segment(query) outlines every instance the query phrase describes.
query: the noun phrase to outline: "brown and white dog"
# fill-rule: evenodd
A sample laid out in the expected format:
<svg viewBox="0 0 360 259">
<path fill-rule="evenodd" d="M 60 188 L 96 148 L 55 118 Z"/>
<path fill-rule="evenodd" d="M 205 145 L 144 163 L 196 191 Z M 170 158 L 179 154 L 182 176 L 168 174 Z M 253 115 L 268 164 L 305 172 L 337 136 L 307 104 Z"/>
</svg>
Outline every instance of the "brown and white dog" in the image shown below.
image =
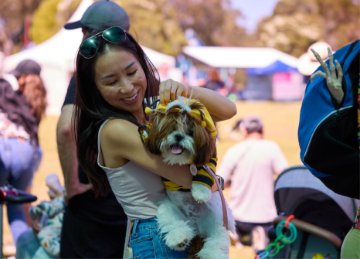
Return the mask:
<svg viewBox="0 0 360 259">
<path fill-rule="evenodd" d="M 194 175 L 191 189 L 187 189 L 172 182 L 164 179 L 167 194 L 167 198 L 160 202 L 157 215 L 160 232 L 164 237 L 165 243 L 174 250 L 183 250 L 187 248 L 191 240 L 198 234 L 204 241 L 203 247 L 196 255 L 201 258 L 228 258 L 229 240 L 228 231 L 224 225 L 223 216 L 227 217 L 229 230 L 234 231 L 234 221 L 230 210 L 226 204 L 224 213 L 219 192 L 212 192 L 211 187 L 214 182 L 214 177 L 202 165 L 207 165 L 215 171 L 216 161 L 216 129 L 211 117 L 204 105 L 195 99 L 180 98 L 173 101 L 166 106 L 159 104 L 156 109 L 146 111 L 150 118 L 147 128 L 147 136 L 144 141 L 150 152 L 161 155 L 166 163 L 174 165 L 191 165 L 191 171 Z"/>
</svg>

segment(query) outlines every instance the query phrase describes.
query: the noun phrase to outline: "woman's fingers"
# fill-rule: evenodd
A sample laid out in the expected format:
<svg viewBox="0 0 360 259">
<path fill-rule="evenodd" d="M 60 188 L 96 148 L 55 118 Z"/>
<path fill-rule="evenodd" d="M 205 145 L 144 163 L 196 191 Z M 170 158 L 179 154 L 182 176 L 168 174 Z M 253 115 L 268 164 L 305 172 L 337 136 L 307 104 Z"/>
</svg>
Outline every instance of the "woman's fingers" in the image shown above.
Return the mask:
<svg viewBox="0 0 360 259">
<path fill-rule="evenodd" d="M 188 88 L 186 87 L 182 84 L 176 81 L 169 79 L 167 81 L 161 82 L 159 91 L 160 101 L 162 104 L 166 104 L 173 100 L 177 99 L 180 96 L 188 97 Z"/>
</svg>

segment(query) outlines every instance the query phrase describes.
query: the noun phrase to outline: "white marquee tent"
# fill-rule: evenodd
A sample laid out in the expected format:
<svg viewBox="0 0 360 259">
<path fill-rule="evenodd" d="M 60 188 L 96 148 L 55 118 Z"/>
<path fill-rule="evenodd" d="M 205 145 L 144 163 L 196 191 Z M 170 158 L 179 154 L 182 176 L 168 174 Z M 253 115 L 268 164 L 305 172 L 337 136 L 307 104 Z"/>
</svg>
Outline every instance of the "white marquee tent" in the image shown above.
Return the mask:
<svg viewBox="0 0 360 259">
<path fill-rule="evenodd" d="M 66 30 L 62 28 L 58 33 L 48 40 L 40 44 L 7 57 L 6 58 L 4 64 L 4 70 L 7 72 L 13 69 L 21 61 L 28 58 L 38 61 L 42 66 L 42 70 L 41 74 L 44 80 L 48 93 L 48 102 L 49 104 L 47 112 L 49 114 L 59 114 L 66 93 L 67 87 L 75 66 L 75 59 L 78 47 L 81 41 L 82 35 L 81 30 Z M 175 65 L 175 58 L 144 47 L 144 50 L 156 67 L 159 67 L 165 64 L 168 67 L 173 68 Z M 93 0 L 83 0 L 77 9 L 69 20 L 70 21 L 74 21 L 79 20 L 89 5 L 93 4 Z"/>
<path fill-rule="evenodd" d="M 261 68 L 266 67 L 278 61 L 291 67 L 297 67 L 298 63 L 298 59 L 297 58 L 272 48 L 232 47 L 221 47 L 199 46 L 188 46 L 183 49 L 183 53 L 212 67 L 223 68 Z"/>
</svg>

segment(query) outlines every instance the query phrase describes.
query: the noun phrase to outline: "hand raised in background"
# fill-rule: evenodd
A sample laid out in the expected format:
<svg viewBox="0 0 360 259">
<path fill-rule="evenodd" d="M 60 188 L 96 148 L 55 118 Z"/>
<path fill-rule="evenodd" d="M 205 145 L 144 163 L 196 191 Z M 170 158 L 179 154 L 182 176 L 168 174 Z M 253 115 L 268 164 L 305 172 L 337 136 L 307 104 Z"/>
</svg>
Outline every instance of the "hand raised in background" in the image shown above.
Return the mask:
<svg viewBox="0 0 360 259">
<path fill-rule="evenodd" d="M 315 50 L 311 49 L 312 52 L 321 65 L 321 66 L 325 72 L 321 71 L 314 72 L 311 76 L 311 80 L 318 76 L 325 78 L 327 83 L 327 86 L 331 94 L 338 104 L 342 102 L 344 95 L 343 89 L 342 88 L 342 84 L 343 72 L 340 63 L 336 60 L 334 61 L 333 55 L 331 50 L 332 49 L 328 48 L 329 63 L 329 67 L 327 66 L 320 56 Z"/>
</svg>

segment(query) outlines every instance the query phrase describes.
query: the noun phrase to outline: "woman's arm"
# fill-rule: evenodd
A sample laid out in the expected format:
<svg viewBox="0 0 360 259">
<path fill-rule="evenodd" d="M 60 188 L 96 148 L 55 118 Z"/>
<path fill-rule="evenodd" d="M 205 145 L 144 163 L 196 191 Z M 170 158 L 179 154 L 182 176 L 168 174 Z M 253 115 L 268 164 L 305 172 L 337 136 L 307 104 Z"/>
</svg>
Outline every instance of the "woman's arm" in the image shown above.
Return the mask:
<svg viewBox="0 0 360 259">
<path fill-rule="evenodd" d="M 178 96 L 182 96 L 197 99 L 204 104 L 215 121 L 220 121 L 224 120 L 229 119 L 235 115 L 237 111 L 235 104 L 227 98 L 219 94 L 215 91 L 206 88 L 191 86 L 186 86 L 180 83 L 170 79 L 165 81 L 160 84 L 159 93 L 161 103 L 166 104 L 172 100 L 176 99 Z"/>
<path fill-rule="evenodd" d="M 101 147 L 105 166 L 112 168 L 116 168 L 123 165 L 129 161 L 132 161 L 138 164 L 152 172 L 187 188 L 191 187 L 192 176 L 188 166 L 182 166 L 168 165 L 163 162 L 161 156 L 152 154 L 148 151 L 142 142 L 138 131 L 137 126 L 125 120 L 119 119 L 113 119 L 105 124 L 100 134 L 101 140 Z"/>
<path fill-rule="evenodd" d="M 215 121 L 220 121 L 229 119 L 233 117 L 237 113 L 237 109 L 235 103 L 230 100 L 226 97 L 220 94 L 215 91 L 205 88 L 201 87 L 196 87 L 192 86 L 194 87 L 190 87 L 190 93 L 189 97 L 197 99 L 204 104 Z"/>
</svg>

